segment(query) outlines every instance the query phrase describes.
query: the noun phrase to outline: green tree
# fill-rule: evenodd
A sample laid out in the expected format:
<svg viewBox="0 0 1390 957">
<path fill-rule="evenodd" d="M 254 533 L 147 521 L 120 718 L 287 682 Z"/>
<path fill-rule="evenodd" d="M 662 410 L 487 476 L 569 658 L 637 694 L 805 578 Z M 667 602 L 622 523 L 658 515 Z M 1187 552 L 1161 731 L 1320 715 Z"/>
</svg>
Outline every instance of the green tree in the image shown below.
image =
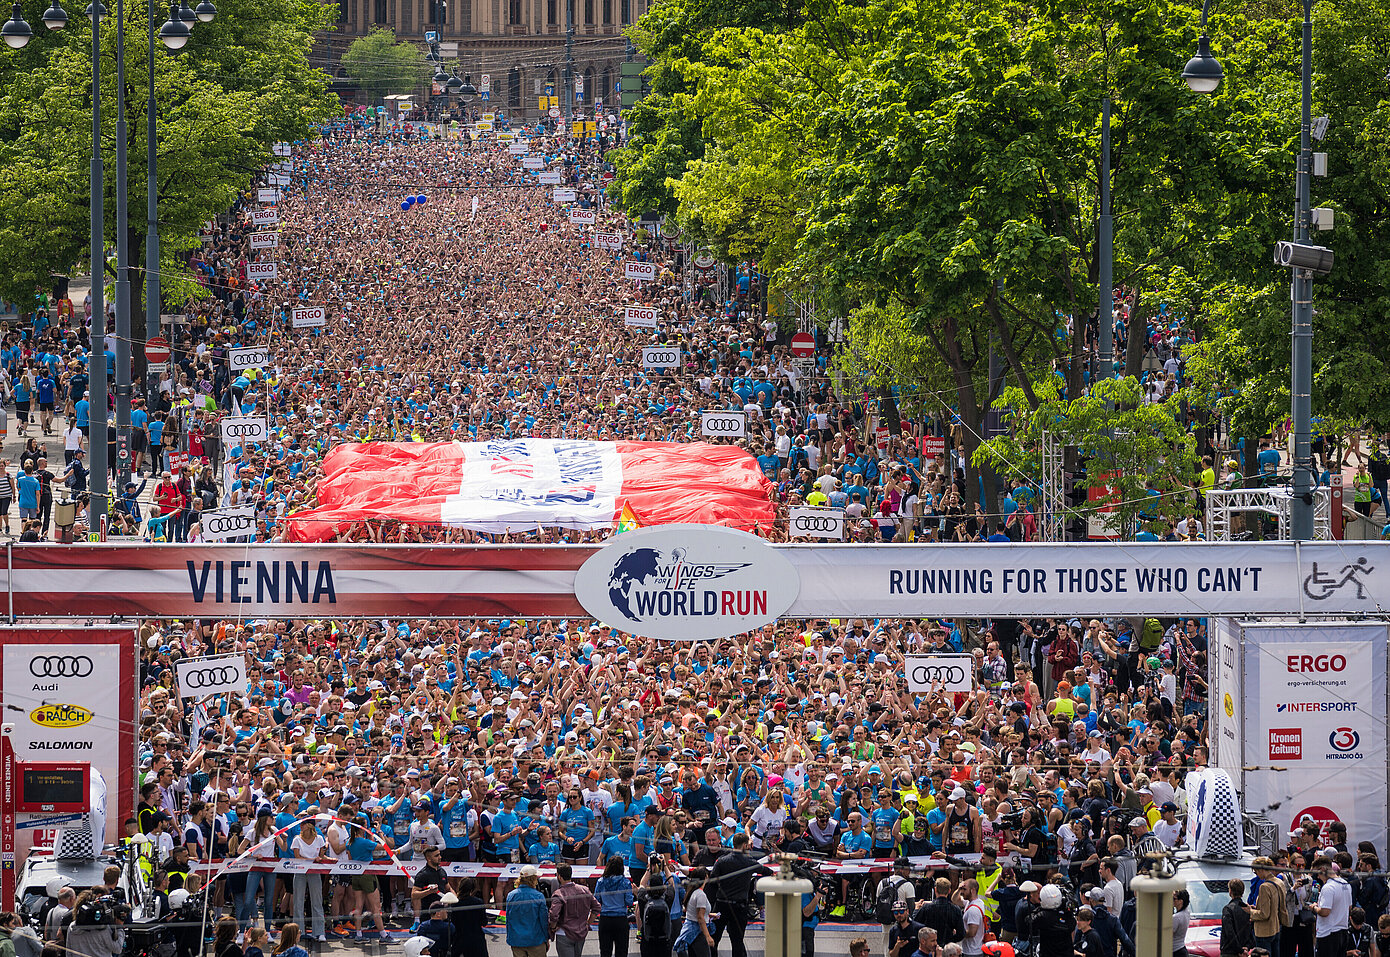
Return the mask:
<svg viewBox="0 0 1390 957">
<path fill-rule="evenodd" d="M 419 89 L 430 80 L 429 66 L 416 46 L 408 42 L 398 42 L 393 31 L 384 27 L 377 27 L 365 36 L 354 41 L 343 55 L 342 66 L 348 77 L 355 82 L 374 100 L 390 94 L 410 93 Z"/>
<path fill-rule="evenodd" d="M 221 0 L 215 22 L 198 24 L 188 45 L 177 54 L 158 47 L 153 65 L 157 115 L 158 207 L 163 273 L 180 276 L 179 254 L 195 245 L 202 223 L 225 211 L 272 157 L 271 142 L 300 140 L 338 109 L 324 72 L 308 65 L 314 34 L 328 25 L 331 13 L 319 0 Z M 0 55 L 0 159 L 8 173 L 0 182 L 0 255 L 9 265 L 0 278 L 0 293 L 21 301 L 48 284 L 49 274 L 84 268 L 89 259 L 91 87 L 90 27 L 75 7 L 67 30 L 49 31 L 39 26 L 42 2 L 25 5 L 25 15 L 37 33 L 26 48 Z M 125 101 L 128 123 L 128 230 L 135 328 L 141 328 L 146 197 L 147 5 L 127 2 Z M 102 23 L 102 75 L 106 242 L 115 244 L 115 22 L 113 16 Z M 156 27 L 167 17 L 167 6 L 155 5 Z"/>
<path fill-rule="evenodd" d="M 1020 388 L 1008 388 L 995 404 L 1003 412 L 1010 433 L 984 441 L 975 453 L 976 459 L 1002 473 L 1033 479 L 1041 475 L 1041 458 L 1044 433 L 1059 444 L 1077 448 L 1085 471 L 1077 484 L 1086 490 L 1097 489 L 1105 492 L 1071 516 L 1098 520 L 1112 533 L 1127 536 L 1144 530 L 1160 535 L 1181 518 L 1195 513 L 1198 469 L 1195 440 L 1181 419 L 1177 398 L 1145 405 L 1137 378 L 1128 377 L 1099 381 L 1091 394 L 1071 401 L 1061 398 L 1054 379 L 1037 386 L 1038 406 L 1030 409 Z M 1065 502 L 1054 501 L 1051 510 L 1063 508 Z"/>
</svg>

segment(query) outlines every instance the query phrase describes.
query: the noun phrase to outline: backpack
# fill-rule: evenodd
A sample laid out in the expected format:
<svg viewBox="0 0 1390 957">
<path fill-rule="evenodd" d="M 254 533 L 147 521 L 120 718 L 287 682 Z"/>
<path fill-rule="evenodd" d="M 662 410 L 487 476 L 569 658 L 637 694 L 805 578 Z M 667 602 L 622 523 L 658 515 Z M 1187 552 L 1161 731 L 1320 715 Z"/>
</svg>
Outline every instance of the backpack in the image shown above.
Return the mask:
<svg viewBox="0 0 1390 957">
<path fill-rule="evenodd" d="M 1281 927 L 1294 927 L 1296 917 L 1302 906 L 1298 899 L 1291 883 L 1277 877 L 1278 886 L 1282 889 L 1278 916 Z"/>
<path fill-rule="evenodd" d="M 874 911 L 875 919 L 881 924 L 888 925 L 894 923 L 893 905 L 898 899 L 899 887 L 904 879 L 895 875 L 891 875 L 880 882 L 876 891 Z"/>
<path fill-rule="evenodd" d="M 1146 618 L 1143 623 L 1139 637 L 1141 650 L 1148 655 L 1157 651 L 1162 641 L 1164 630 L 1160 622 L 1153 618 Z"/>
<path fill-rule="evenodd" d="M 650 898 L 643 911 L 643 927 L 644 939 L 663 940 L 669 938 L 671 927 L 671 915 L 670 908 L 663 895 Z"/>
</svg>

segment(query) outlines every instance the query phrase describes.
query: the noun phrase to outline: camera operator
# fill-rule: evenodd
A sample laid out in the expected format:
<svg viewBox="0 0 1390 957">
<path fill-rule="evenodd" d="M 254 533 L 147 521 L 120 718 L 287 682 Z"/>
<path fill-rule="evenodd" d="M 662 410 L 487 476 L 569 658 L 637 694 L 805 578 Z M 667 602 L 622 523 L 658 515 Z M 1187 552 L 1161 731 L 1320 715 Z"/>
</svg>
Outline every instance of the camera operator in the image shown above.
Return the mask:
<svg viewBox="0 0 1390 957">
<path fill-rule="evenodd" d="M 123 926 L 130 913 L 129 908 L 115 898 L 107 896 L 97 896 L 96 890 L 87 890 L 78 896 L 67 930 L 65 946 L 67 952 L 85 957 L 118 957 L 124 949 L 125 938 Z"/>
<path fill-rule="evenodd" d="M 1066 906 L 1062 888 L 1050 884 L 1042 888 L 1039 895 L 1040 907 L 1032 916 L 1030 936 L 1037 940 L 1037 957 L 1074 957 L 1073 935 L 1076 925 L 1075 917 Z"/>
<path fill-rule="evenodd" d="M 731 850 L 716 862 L 710 876 L 717 899 L 721 924 L 731 940 L 733 957 L 747 957 L 744 937 L 749 920 L 752 897 L 752 882 L 755 877 L 770 876 L 774 873 L 747 855 L 749 843 L 748 835 L 741 833 L 734 836 Z"/>
</svg>

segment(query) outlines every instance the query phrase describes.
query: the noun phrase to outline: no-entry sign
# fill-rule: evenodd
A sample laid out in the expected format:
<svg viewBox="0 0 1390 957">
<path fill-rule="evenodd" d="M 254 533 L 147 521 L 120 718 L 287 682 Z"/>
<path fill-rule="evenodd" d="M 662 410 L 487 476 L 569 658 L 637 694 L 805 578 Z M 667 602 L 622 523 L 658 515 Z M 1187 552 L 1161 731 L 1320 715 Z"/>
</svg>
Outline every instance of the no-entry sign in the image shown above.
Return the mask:
<svg viewBox="0 0 1390 957">
<path fill-rule="evenodd" d="M 159 336 L 148 338 L 145 348 L 146 359 L 148 363 L 167 363 L 170 356 L 169 344 L 166 338 Z"/>
<path fill-rule="evenodd" d="M 791 354 L 795 357 L 800 358 L 810 357 L 814 354 L 815 346 L 814 337 L 808 333 L 802 332 L 794 335 L 791 340 L 790 347 Z"/>
</svg>

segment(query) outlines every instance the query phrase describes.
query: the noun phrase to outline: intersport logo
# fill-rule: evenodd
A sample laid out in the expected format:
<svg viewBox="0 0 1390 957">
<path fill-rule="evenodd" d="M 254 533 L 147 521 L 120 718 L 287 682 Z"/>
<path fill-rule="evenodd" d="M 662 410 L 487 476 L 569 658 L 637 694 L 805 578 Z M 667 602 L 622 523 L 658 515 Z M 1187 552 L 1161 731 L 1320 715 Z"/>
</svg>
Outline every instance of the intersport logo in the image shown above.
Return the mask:
<svg viewBox="0 0 1390 957">
<path fill-rule="evenodd" d="M 1357 703 L 1348 701 L 1313 701 L 1311 702 L 1296 702 L 1278 703 L 1277 708 L 1277 713 L 1316 713 L 1339 712 L 1352 712 L 1357 710 Z"/>
</svg>

